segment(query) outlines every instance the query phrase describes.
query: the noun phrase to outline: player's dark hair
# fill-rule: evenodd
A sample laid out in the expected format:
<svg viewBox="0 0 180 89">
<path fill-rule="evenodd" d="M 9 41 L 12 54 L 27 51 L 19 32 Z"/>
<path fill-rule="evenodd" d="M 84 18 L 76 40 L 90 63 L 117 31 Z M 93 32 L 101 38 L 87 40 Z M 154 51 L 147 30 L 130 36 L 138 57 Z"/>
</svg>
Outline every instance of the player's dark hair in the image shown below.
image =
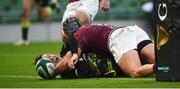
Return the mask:
<svg viewBox="0 0 180 89">
<path fill-rule="evenodd" d="M 42 58 L 42 55 L 37 56 L 34 60 L 34 64 L 36 65 L 37 61 Z"/>
</svg>

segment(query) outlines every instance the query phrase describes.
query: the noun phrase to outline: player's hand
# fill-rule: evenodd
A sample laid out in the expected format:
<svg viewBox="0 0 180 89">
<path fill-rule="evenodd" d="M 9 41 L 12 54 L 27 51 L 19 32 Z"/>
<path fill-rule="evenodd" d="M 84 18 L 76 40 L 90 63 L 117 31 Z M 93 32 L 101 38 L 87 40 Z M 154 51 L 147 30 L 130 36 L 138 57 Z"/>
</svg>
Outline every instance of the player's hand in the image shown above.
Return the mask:
<svg viewBox="0 0 180 89">
<path fill-rule="evenodd" d="M 110 7 L 110 3 L 109 0 L 101 0 L 100 4 L 100 8 L 104 11 L 108 11 Z"/>
<path fill-rule="evenodd" d="M 75 69 L 75 65 L 77 62 L 78 58 L 77 54 L 74 53 L 70 59 L 69 61 L 68 59 L 68 67 L 71 69 Z"/>
</svg>

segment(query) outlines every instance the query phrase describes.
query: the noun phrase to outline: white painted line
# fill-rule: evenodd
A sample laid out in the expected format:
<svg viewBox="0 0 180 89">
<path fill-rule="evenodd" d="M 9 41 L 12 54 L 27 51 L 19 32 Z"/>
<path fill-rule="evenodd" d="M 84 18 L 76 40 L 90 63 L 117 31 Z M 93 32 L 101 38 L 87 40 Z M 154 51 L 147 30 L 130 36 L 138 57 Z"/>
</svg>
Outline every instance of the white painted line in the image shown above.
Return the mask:
<svg viewBox="0 0 180 89">
<path fill-rule="evenodd" d="M 155 78 L 119 78 L 121 81 L 121 79 L 124 80 L 155 80 Z"/>
<path fill-rule="evenodd" d="M 11 76 L 0 76 L 0 78 L 40 78 L 37 76 L 13 76 L 9 75 Z"/>
<path fill-rule="evenodd" d="M 104 80 L 108 79 L 113 80 L 135 80 L 139 81 L 143 80 L 148 81 L 155 81 L 155 78 L 89 78 L 90 79 L 97 79 Z M 41 78 L 38 76 L 14 76 L 10 75 L 8 76 L 0 76 L 0 78 L 32 78 L 30 79 L 35 78 Z M 87 79 L 88 79 L 88 78 L 87 78 Z"/>
<path fill-rule="evenodd" d="M 9 54 L 12 56 L 27 56 L 38 55 L 35 53 L 13 53 Z M 9 56 L 9 55 L 8 53 L 1 53 L 0 55 L 3 56 Z"/>
</svg>

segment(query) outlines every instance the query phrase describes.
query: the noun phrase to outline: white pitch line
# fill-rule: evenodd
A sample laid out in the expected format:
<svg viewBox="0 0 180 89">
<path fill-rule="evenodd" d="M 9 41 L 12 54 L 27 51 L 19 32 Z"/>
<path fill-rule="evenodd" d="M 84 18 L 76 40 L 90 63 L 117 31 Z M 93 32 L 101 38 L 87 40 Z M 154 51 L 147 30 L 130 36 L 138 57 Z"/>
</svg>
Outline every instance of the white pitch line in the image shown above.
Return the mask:
<svg viewBox="0 0 180 89">
<path fill-rule="evenodd" d="M 150 81 L 154 80 L 155 82 L 155 78 L 98 78 L 101 80 L 107 79 L 118 80 L 136 80 L 141 81 L 139 80 L 144 80 L 147 81 L 145 80 Z M 30 79 L 35 78 L 40 78 L 37 76 L 14 76 L 8 75 L 10 76 L 0 76 L 0 78 L 32 78 Z M 96 78 L 89 78 L 90 79 L 98 79 Z M 87 78 L 87 79 L 88 79 L 88 78 Z"/>
<path fill-rule="evenodd" d="M 0 76 L 0 78 L 38 78 L 38 76 L 13 76 L 9 75 L 11 76 Z"/>
<path fill-rule="evenodd" d="M 10 55 L 12 56 L 28 56 L 37 55 L 34 53 L 11 53 Z M 3 56 L 10 56 L 8 55 L 10 54 L 5 53 L 1 53 L 0 55 Z"/>
<path fill-rule="evenodd" d="M 120 78 L 116 77 L 118 78 L 98 78 L 101 80 L 107 79 L 114 80 L 131 80 L 129 81 L 133 80 L 131 81 L 135 80 L 140 81 L 144 80 L 145 81 L 155 81 L 157 79 L 153 78 L 122 78 L 118 77 Z M 92 78 L 95 79 L 99 79 L 97 78 Z"/>
<path fill-rule="evenodd" d="M 116 78 L 114 79 L 121 80 L 155 80 L 155 78 Z"/>
</svg>

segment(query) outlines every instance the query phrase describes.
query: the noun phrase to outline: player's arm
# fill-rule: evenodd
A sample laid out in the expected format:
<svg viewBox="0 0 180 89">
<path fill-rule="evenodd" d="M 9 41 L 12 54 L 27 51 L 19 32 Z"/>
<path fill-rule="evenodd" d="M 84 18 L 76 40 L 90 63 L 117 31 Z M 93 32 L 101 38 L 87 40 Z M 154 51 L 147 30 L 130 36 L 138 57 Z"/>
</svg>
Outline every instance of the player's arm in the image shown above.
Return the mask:
<svg viewBox="0 0 180 89">
<path fill-rule="evenodd" d="M 70 50 L 68 45 L 64 43 L 63 43 L 62 47 L 60 51 L 60 53 L 61 61 L 58 62 L 55 68 L 55 73 L 58 74 L 63 71 L 67 69 L 68 69 L 67 62 L 68 59 L 72 56 L 70 51 L 68 50 Z"/>
<path fill-rule="evenodd" d="M 63 57 L 61 61 L 56 65 L 55 69 L 55 73 L 58 74 L 70 68 L 68 66 L 68 61 L 72 56 L 71 52 L 69 51 L 67 51 L 67 52 Z"/>
<path fill-rule="evenodd" d="M 110 8 L 110 1 L 108 0 L 101 0 L 100 4 L 100 8 L 104 11 L 108 11 Z"/>
<path fill-rule="evenodd" d="M 71 58 L 68 60 L 68 64 L 69 68 L 74 69 L 75 68 L 75 64 L 76 64 L 81 54 L 82 53 L 80 48 L 78 48 L 78 52 L 77 53 L 73 53 Z"/>
<path fill-rule="evenodd" d="M 74 66 L 79 58 L 81 54 L 81 50 L 79 48 L 78 50 L 78 54 L 74 54 L 76 53 L 72 54 L 71 51 L 69 51 L 65 54 L 60 62 L 56 65 L 55 69 L 55 73 L 58 74 L 66 70 L 68 70 L 76 67 L 74 67 Z"/>
</svg>

